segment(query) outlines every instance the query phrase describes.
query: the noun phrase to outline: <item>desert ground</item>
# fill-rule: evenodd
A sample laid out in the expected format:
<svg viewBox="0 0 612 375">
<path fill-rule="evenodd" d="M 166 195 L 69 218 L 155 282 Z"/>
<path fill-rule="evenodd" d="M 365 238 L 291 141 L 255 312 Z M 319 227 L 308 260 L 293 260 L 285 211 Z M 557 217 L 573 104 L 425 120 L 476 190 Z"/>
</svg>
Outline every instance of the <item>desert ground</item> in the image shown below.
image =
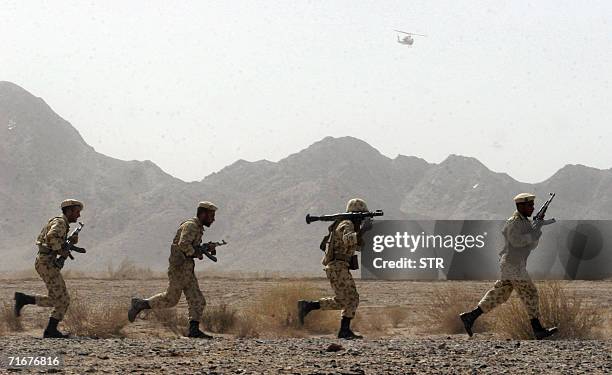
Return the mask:
<svg viewBox="0 0 612 375">
<path fill-rule="evenodd" d="M 145 280 L 70 278 L 66 281 L 76 307 L 85 310 L 75 313 L 77 318 L 87 321 L 99 316 L 117 321 L 115 325 L 87 329 L 71 323 L 62 322 L 59 328 L 72 333 L 73 337 L 66 340 L 40 338 L 50 310 L 46 308 L 25 306 L 20 322 L 11 321 L 9 314 L 14 291 L 45 294 L 44 284 L 36 278 L 4 278 L 0 280 L 0 301 L 4 303 L 3 319 L 5 326 L 0 334 L 0 351 L 3 357 L 19 355 L 62 355 L 65 365 L 58 369 L 0 369 L 0 373 L 58 371 L 69 374 L 92 373 L 236 374 L 253 373 L 308 374 L 450 373 L 469 374 L 492 373 L 597 374 L 612 373 L 612 281 L 573 281 L 560 284 L 565 291 L 581 298 L 581 309 L 590 309 L 599 322 L 587 338 L 572 337 L 541 341 L 516 339 L 494 324 L 494 313 L 470 340 L 452 318 L 456 312 L 475 304 L 492 282 L 357 281 L 361 303 L 354 326 L 366 337 L 362 340 L 348 341 L 335 339 L 338 317 L 337 312 L 311 313 L 304 328 L 296 327 L 292 299 L 303 291 L 307 297 L 328 295 L 331 291 L 326 279 L 199 277 L 209 312 L 224 306 L 233 316 L 223 325 L 210 328 L 215 338 L 211 340 L 190 339 L 182 337 L 187 306 L 183 296 L 176 310 L 158 317 L 144 314 L 131 324 L 124 320 L 132 296 L 148 297 L 165 289 L 167 280 L 159 277 Z"/>
</svg>

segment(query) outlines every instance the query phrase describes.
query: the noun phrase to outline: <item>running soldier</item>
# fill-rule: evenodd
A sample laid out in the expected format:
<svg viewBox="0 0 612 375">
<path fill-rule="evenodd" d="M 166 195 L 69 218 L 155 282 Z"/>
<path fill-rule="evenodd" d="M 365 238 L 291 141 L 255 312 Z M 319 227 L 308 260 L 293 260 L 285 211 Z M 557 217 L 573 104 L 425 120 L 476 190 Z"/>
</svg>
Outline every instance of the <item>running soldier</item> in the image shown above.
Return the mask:
<svg viewBox="0 0 612 375">
<path fill-rule="evenodd" d="M 140 311 L 147 309 L 162 309 L 176 306 L 183 292 L 187 300 L 189 313 L 189 331 L 187 337 L 209 339 L 213 337 L 199 330 L 199 326 L 206 303 L 205 299 L 200 289 L 194 270 L 195 265 L 194 258 L 203 259 L 203 251 L 201 243 L 204 230 L 203 226 L 209 227 L 215 220 L 215 213 L 217 208 L 212 202 L 200 202 L 197 209 L 197 216 L 181 223 L 172 242 L 169 260 L 168 274 L 169 284 L 166 291 L 146 299 L 133 298 L 128 314 L 129 321 L 133 323 Z M 205 250 L 214 255 L 216 244 L 208 243 Z"/>
<path fill-rule="evenodd" d="M 492 288 L 485 295 L 473 311 L 462 313 L 460 317 L 469 336 L 473 335 L 472 327 L 479 316 L 488 312 L 507 301 L 513 290 L 516 290 L 527 310 L 535 338 L 539 340 L 548 337 L 558 331 L 556 327 L 548 329 L 543 328 L 540 322 L 539 299 L 538 292 L 527 272 L 526 265 L 528 256 L 537 246 L 542 233 L 539 227 L 534 228 L 529 218 L 533 214 L 535 195 L 527 193 L 522 193 L 513 198 L 517 209 L 507 221 L 502 231 L 505 239 L 505 245 L 500 255 L 501 280 L 497 280 Z"/>
<path fill-rule="evenodd" d="M 311 311 L 320 309 L 325 310 L 342 310 L 340 329 L 338 333 L 338 338 L 347 339 L 359 339 L 363 337 L 356 334 L 350 329 L 350 324 L 355 315 L 359 302 L 359 295 L 354 281 L 350 272 L 351 269 L 357 269 L 356 264 L 352 265 L 351 259 L 355 256 L 355 251 L 360 251 L 362 245 L 361 234 L 369 229 L 366 225 L 362 225 L 361 220 L 341 220 L 333 223 L 329 228 L 329 235 L 324 257 L 322 261 L 328 279 L 336 296 L 323 298 L 317 301 L 310 301 L 302 300 L 298 301 L 298 315 L 300 323 L 303 324 L 305 316 Z M 365 200 L 354 198 L 347 203 L 346 212 L 367 212 L 368 210 Z"/>
<path fill-rule="evenodd" d="M 47 287 L 48 296 L 36 295 L 28 295 L 17 291 L 14 296 L 15 302 L 14 311 L 16 316 L 20 316 L 22 307 L 31 304 L 44 307 L 54 307 L 43 335 L 44 338 L 67 338 L 68 336 L 61 333 L 57 327 L 59 323 L 64 317 L 70 303 L 70 299 L 61 271 L 65 259 L 70 256 L 70 251 L 66 246 L 68 239 L 74 246 L 78 241 L 78 234 L 67 238 L 70 223 L 75 223 L 80 216 L 83 205 L 79 200 L 67 199 L 61 203 L 62 216 L 51 218 L 43 227 L 37 239 L 38 253 L 35 262 L 35 268 Z"/>
</svg>

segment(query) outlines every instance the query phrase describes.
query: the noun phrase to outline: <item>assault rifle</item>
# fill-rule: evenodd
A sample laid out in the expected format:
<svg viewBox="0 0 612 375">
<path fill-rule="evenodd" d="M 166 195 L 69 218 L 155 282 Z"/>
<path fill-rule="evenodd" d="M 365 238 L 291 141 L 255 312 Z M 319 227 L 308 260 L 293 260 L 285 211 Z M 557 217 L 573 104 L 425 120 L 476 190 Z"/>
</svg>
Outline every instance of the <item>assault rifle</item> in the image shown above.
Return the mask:
<svg viewBox="0 0 612 375">
<path fill-rule="evenodd" d="M 330 215 L 314 216 L 307 214 L 306 217 L 306 223 L 309 224 L 315 221 L 326 221 L 349 220 L 362 220 L 368 218 L 372 218 L 376 216 L 383 216 L 384 214 L 382 210 L 377 210 L 372 212 L 352 212 L 338 213 Z"/>
<path fill-rule="evenodd" d="M 216 254 L 216 250 L 215 249 L 216 247 L 226 245 L 228 243 L 224 240 L 220 241 L 222 242 L 211 242 L 200 244 L 199 246 L 195 247 L 196 251 L 196 255 L 199 259 L 203 259 L 201 255 L 205 255 L 208 258 L 214 262 L 217 262 Z M 210 245 L 215 245 L 215 247 L 211 250 L 209 250 Z"/>
<path fill-rule="evenodd" d="M 534 229 L 538 229 L 545 225 L 547 225 L 557 222 L 554 218 L 547 220 L 544 219 L 547 210 L 549 206 L 556 194 L 557 193 L 550 193 L 550 197 L 533 217 L 533 221 L 532 225 Z"/>
<path fill-rule="evenodd" d="M 72 260 L 75 260 L 71 253 L 72 251 L 80 253 L 86 253 L 86 249 L 76 246 L 72 243 L 71 238 L 78 235 L 84 226 L 84 223 L 79 222 L 78 226 L 67 238 L 63 245 L 63 249 L 68 251 L 68 256 L 60 256 L 55 262 L 57 266 L 61 269 L 63 268 L 65 261 L 68 257 Z"/>
</svg>

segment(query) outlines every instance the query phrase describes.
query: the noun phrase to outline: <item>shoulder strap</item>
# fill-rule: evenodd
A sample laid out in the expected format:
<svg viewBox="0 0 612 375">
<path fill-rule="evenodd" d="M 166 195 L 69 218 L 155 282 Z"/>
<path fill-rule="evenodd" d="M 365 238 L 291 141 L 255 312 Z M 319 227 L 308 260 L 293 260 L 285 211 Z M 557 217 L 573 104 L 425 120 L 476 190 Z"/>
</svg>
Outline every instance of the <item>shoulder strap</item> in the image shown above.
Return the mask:
<svg viewBox="0 0 612 375">
<path fill-rule="evenodd" d="M 332 251 L 332 259 L 335 259 L 335 253 L 333 247 L 333 241 L 335 233 L 336 230 L 341 221 L 337 220 L 333 224 L 329 226 L 329 238 L 327 244 L 327 249 L 328 251 Z"/>
</svg>

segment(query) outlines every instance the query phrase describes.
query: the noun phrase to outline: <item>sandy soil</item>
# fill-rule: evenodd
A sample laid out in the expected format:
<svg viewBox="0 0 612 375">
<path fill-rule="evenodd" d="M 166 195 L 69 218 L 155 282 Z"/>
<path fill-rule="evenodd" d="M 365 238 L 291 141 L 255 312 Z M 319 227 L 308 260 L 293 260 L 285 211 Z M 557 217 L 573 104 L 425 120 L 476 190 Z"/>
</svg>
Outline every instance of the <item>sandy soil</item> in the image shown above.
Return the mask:
<svg viewBox="0 0 612 375">
<path fill-rule="evenodd" d="M 463 334 L 431 334 L 421 321 L 423 306 L 429 304 L 432 289 L 458 286 L 479 295 L 490 286 L 491 282 L 398 282 L 358 281 L 361 298 L 361 311 L 367 311 L 389 305 L 402 305 L 410 312 L 399 328 L 375 335 L 369 335 L 363 340 L 346 342 L 331 335 L 313 335 L 303 338 L 237 338 L 230 334 L 218 335 L 212 340 L 195 340 L 179 337 L 169 332 L 160 335 L 160 328 L 149 321 L 139 320 L 124 329 L 125 338 L 104 339 L 74 338 L 67 340 L 44 340 L 39 338 L 49 313 L 48 309 L 29 306 L 23 310 L 24 332 L 8 332 L 5 337 L 0 337 L 0 352 L 4 355 L 43 354 L 56 353 L 65 357 L 64 373 L 167 373 L 171 374 L 200 373 L 374 374 L 383 373 L 563 373 L 612 373 L 612 337 L 606 336 L 599 340 L 518 341 L 506 339 L 495 332 L 486 332 L 469 339 Z M 125 301 L 126 309 L 131 296 L 148 296 L 163 290 L 167 280 L 155 279 L 149 281 L 73 279 L 66 282 L 71 292 L 77 291 L 80 297 L 97 301 Z M 240 309 L 255 302 L 262 290 L 292 280 L 201 279 L 200 283 L 210 307 L 225 303 Z M 588 282 L 566 282 L 567 287 L 583 296 L 589 303 L 600 307 L 603 315 L 612 312 L 612 281 Z M 40 280 L 16 280 L 1 279 L 0 301 L 10 303 L 15 290 L 44 293 L 44 286 Z M 325 294 L 330 289 L 325 279 L 309 280 Z M 333 342 L 342 346 L 338 351 L 326 351 Z M 185 299 L 181 299 L 178 308 L 182 314 L 186 309 Z M 0 368 L 0 374 L 9 370 Z"/>
</svg>

